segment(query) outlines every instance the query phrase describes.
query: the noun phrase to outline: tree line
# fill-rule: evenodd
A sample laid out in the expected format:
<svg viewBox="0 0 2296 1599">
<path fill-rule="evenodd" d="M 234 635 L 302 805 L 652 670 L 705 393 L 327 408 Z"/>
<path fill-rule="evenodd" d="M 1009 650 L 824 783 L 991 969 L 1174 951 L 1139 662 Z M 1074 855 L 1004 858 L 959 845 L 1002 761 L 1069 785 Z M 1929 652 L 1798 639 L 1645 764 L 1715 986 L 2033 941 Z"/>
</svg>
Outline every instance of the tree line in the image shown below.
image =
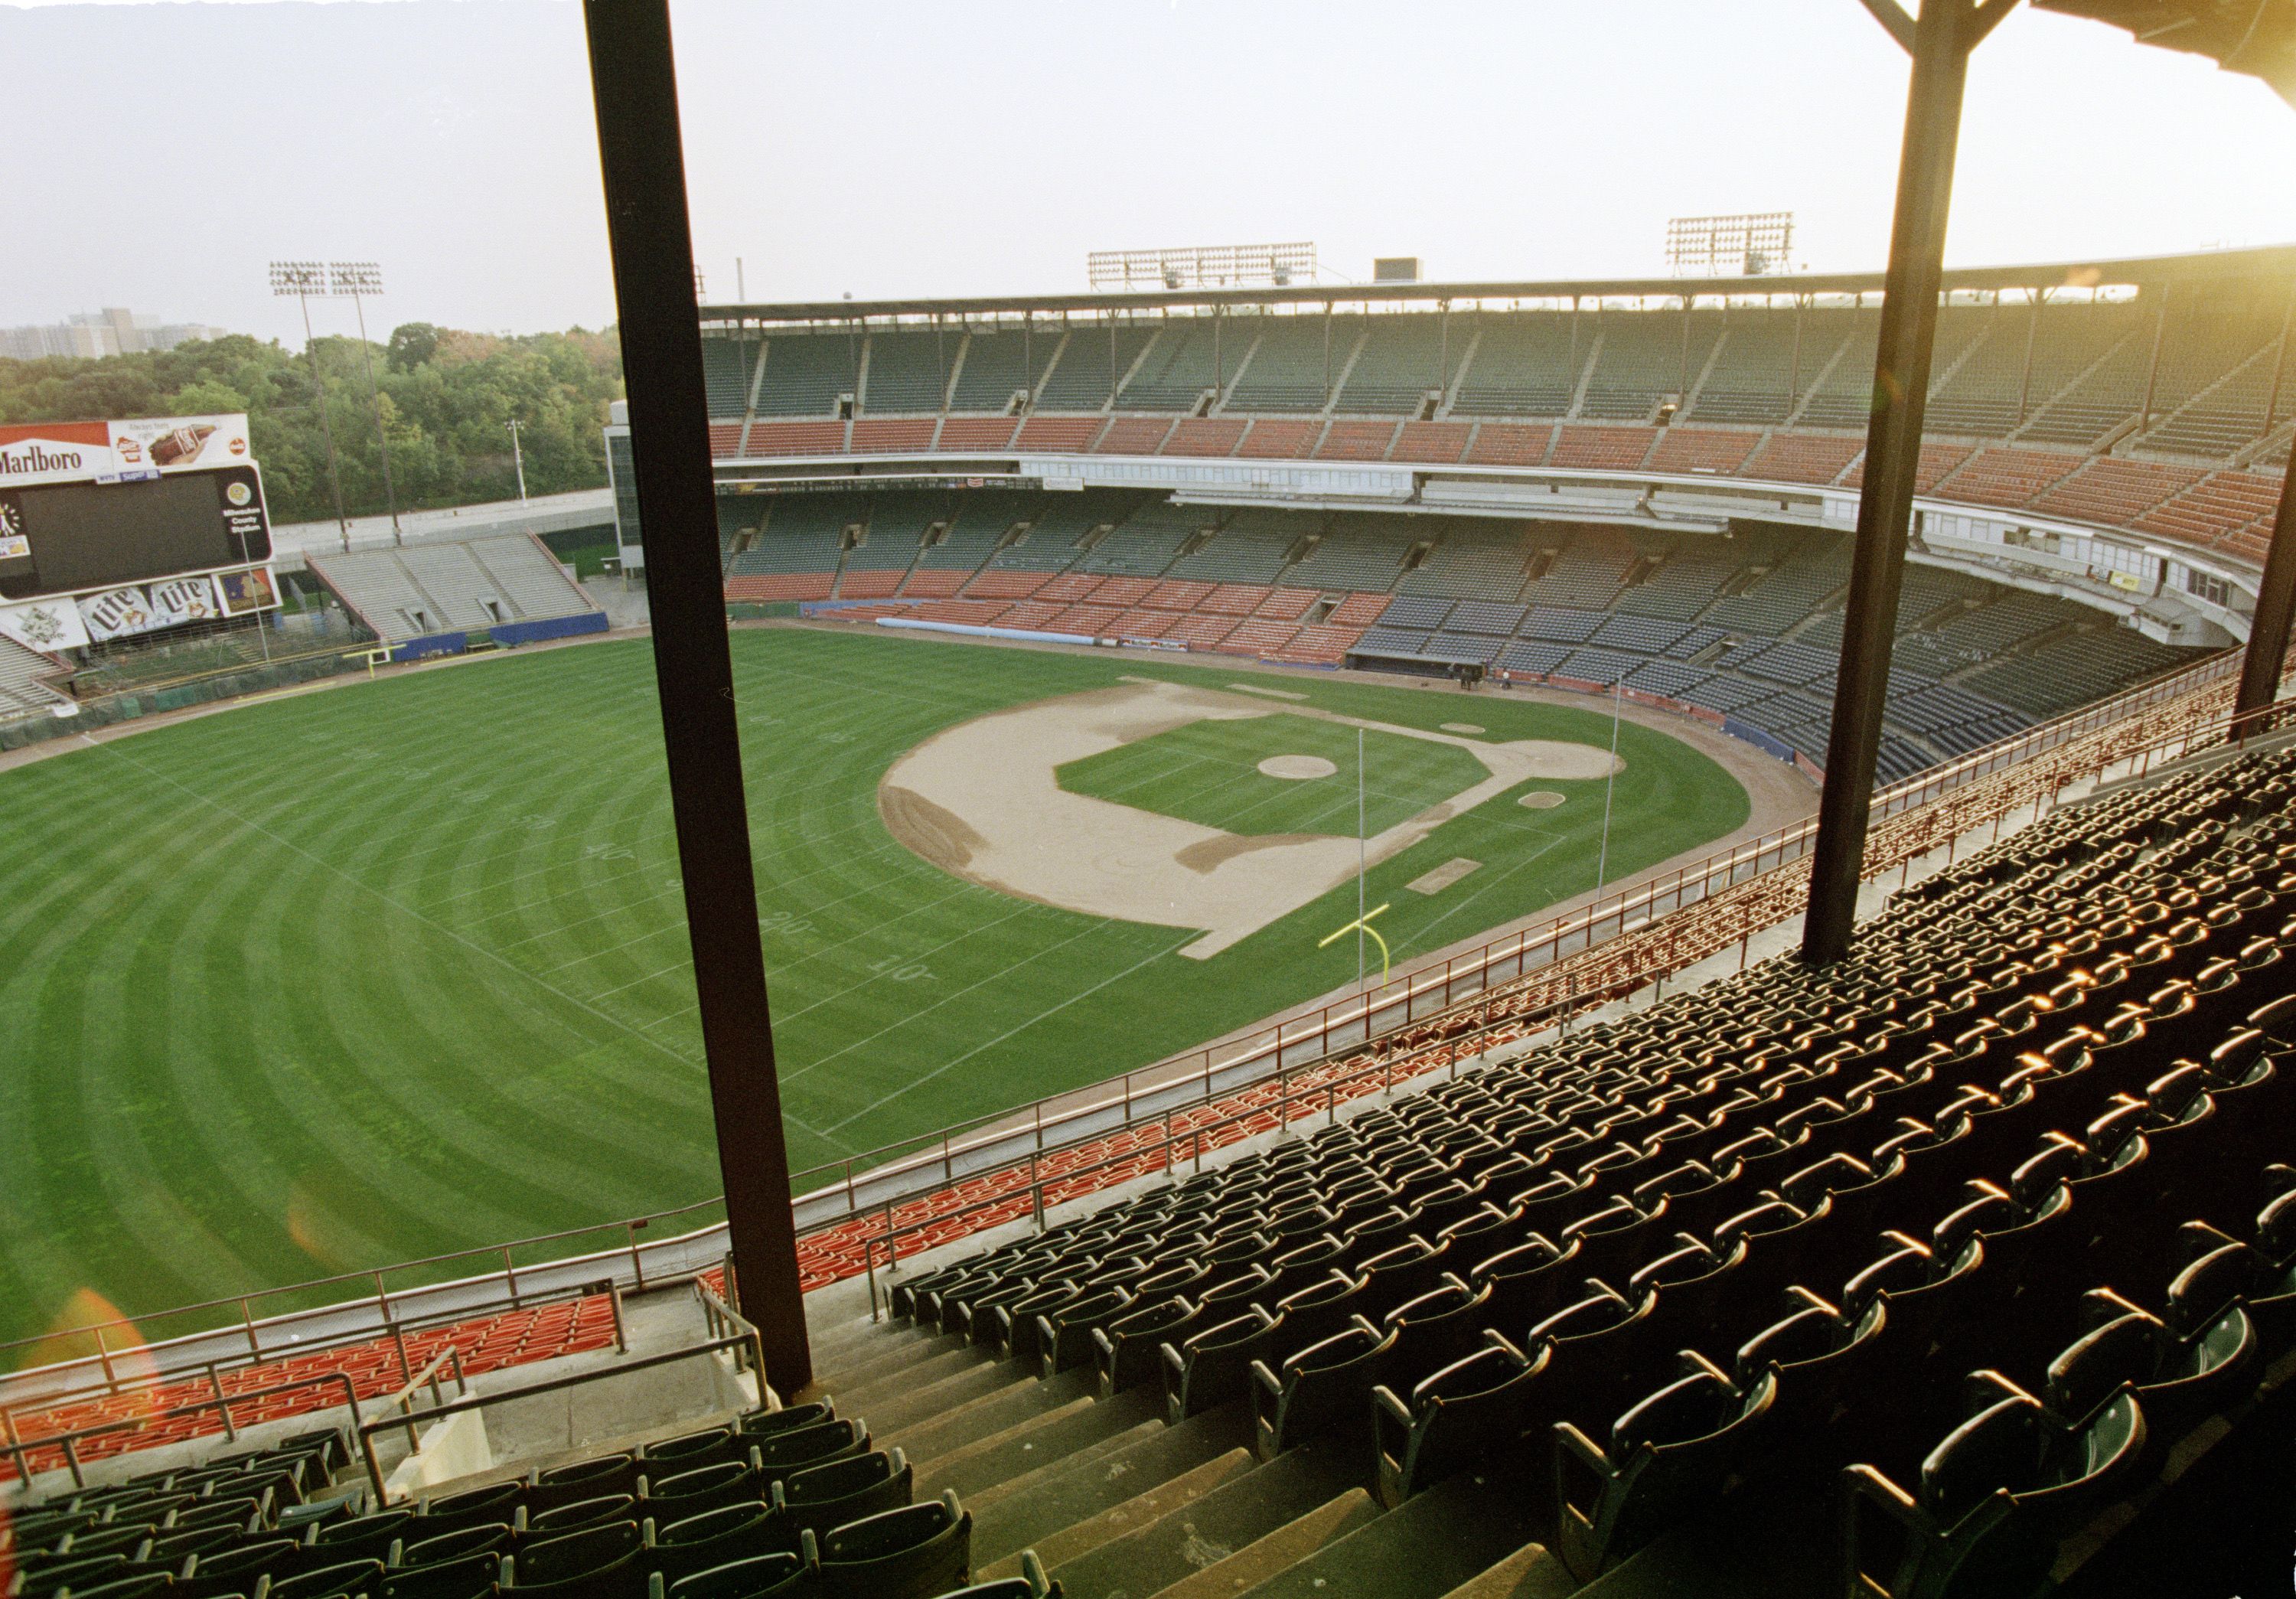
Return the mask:
<svg viewBox="0 0 2296 1599">
<path fill-rule="evenodd" d="M 535 496 L 605 485 L 603 438 L 608 402 L 623 395 L 618 337 L 611 329 L 497 337 L 415 323 L 397 327 L 385 345 L 368 345 L 398 504 L 402 510 L 466 504 L 515 497 L 518 488 L 508 422 L 518 421 L 528 491 Z M 309 360 L 304 355 L 241 334 L 170 349 L 94 359 L 0 360 L 0 424 L 245 412 L 275 521 L 330 520 L 335 510 Z M 356 516 L 386 510 L 381 452 L 358 339 L 325 336 L 315 341 L 347 512 Z"/>
</svg>

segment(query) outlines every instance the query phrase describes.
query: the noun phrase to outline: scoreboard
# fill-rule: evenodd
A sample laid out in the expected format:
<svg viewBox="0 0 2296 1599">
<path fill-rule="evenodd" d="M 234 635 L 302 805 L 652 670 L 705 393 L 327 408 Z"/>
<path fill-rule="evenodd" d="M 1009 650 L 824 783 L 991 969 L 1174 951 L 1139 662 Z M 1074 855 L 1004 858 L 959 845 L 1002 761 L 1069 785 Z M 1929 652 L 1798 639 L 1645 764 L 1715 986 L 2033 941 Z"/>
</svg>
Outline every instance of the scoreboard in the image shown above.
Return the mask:
<svg viewBox="0 0 2296 1599">
<path fill-rule="evenodd" d="M 277 591 L 260 472 L 251 456 L 244 414 L 0 427 L 0 634 L 47 652 L 276 607 Z"/>
</svg>

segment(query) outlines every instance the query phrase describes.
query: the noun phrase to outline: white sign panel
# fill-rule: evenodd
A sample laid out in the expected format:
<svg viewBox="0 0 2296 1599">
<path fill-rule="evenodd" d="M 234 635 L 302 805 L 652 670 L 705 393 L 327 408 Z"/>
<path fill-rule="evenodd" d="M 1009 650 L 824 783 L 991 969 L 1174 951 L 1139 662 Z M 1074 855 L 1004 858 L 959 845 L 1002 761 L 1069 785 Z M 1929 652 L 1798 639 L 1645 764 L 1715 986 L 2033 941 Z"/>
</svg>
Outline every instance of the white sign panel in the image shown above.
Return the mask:
<svg viewBox="0 0 2296 1599">
<path fill-rule="evenodd" d="M 46 653 L 86 645 L 91 639 L 76 603 L 67 599 L 0 606 L 0 633 L 21 644 Z"/>
</svg>

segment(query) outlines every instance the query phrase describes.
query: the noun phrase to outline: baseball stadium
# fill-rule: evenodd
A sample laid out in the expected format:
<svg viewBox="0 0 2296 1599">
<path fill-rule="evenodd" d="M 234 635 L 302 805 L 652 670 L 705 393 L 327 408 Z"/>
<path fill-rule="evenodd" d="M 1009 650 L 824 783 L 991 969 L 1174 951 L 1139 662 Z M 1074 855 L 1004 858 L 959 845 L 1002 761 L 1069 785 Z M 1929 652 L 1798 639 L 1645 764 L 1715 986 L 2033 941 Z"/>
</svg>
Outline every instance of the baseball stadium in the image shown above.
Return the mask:
<svg viewBox="0 0 2296 1599">
<path fill-rule="evenodd" d="M 1296 243 L 1095 256 L 1089 292 L 696 304 L 660 0 L 586 7 L 627 390 L 603 422 L 605 490 L 363 521 L 275 522 L 245 414 L 0 424 L 0 1589 L 23 1599 L 594 1599 L 1810 1595 L 1952 1599 L 2251 1594 L 2296 1548 L 2296 763 L 2282 702 L 2296 563 L 2285 479 L 2296 423 L 2296 245 L 1966 268 L 1941 264 L 1961 70 L 2013 0 L 1867 1 L 1915 63 L 1890 257 L 1865 273 L 1789 270 L 1775 216 L 1690 218 L 1670 242 L 1733 265 L 1711 276 L 1332 281 Z M 2296 89 L 2296 15 L 2279 4 L 2035 0 Z"/>
</svg>

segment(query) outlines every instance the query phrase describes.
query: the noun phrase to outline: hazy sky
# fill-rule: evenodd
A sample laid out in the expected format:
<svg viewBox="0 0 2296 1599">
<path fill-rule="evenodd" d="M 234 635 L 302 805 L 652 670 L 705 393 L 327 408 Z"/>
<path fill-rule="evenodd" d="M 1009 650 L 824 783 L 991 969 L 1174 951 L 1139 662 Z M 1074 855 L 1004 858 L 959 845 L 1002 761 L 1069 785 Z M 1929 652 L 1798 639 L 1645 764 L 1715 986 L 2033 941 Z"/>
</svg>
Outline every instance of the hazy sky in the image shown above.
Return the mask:
<svg viewBox="0 0 2296 1599">
<path fill-rule="evenodd" d="M 712 299 L 733 299 L 740 255 L 750 299 L 1081 290 L 1089 249 L 1308 238 L 1340 275 L 1366 277 L 1373 254 L 1419 254 L 1443 278 L 1657 273 L 1669 215 L 1785 208 L 1798 212 L 1797 265 L 1876 267 L 1883 256 L 1906 64 L 1855 0 L 1102 0 L 675 1 L 696 245 Z M 378 258 L 389 281 L 378 317 L 518 331 L 612 319 L 580 12 L 573 0 L 397 0 L 384 4 L 0 4 L 0 137 L 10 152 L 0 225 L 0 324 L 115 305 L 299 340 L 299 325 L 263 284 L 270 257 Z M 1974 64 L 1949 250 L 1956 263 L 2001 262 L 2296 241 L 2296 113 L 2260 85 L 2091 24 L 2028 11 L 2007 20 Z"/>
</svg>

